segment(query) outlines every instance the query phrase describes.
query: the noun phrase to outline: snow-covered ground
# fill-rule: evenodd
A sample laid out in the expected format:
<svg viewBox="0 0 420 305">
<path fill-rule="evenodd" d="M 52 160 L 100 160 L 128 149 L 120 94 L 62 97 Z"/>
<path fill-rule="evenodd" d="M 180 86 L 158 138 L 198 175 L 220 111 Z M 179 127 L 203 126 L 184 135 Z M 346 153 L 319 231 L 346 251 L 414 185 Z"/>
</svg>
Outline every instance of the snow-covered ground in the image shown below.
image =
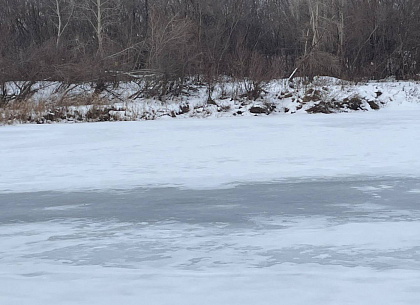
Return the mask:
<svg viewBox="0 0 420 305">
<path fill-rule="evenodd" d="M 2 126 L 0 130 L 0 248 L 0 305 L 87 304 L 209 304 L 268 304 L 418 304 L 420 300 L 420 208 L 420 104 L 399 97 L 379 111 L 344 113 L 330 115 L 297 113 L 292 115 L 195 119 L 174 119 L 134 122 Z"/>
</svg>

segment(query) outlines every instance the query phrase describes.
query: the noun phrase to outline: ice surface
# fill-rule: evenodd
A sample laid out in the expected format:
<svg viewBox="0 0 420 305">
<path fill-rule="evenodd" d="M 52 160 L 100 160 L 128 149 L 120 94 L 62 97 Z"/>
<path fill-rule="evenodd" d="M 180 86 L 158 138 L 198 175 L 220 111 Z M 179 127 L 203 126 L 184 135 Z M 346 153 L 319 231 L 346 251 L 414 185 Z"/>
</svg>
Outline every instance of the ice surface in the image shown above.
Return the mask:
<svg viewBox="0 0 420 305">
<path fill-rule="evenodd" d="M 420 187 L 419 179 L 351 180 L 249 185 L 220 190 L 143 189 L 119 192 L 79 192 L 71 193 L 51 192 L 8 194 L 0 195 L 3 211 L 0 217 L 0 299 L 2 305 L 83 304 L 236 304 L 331 304 L 418 304 L 420 298 L 420 214 L 419 197 L 409 191 Z M 383 184 L 393 187 L 382 189 L 382 198 L 377 198 L 362 188 L 379 188 Z"/>
<path fill-rule="evenodd" d="M 0 129 L 0 147 L 1 155 L 0 192 L 15 192 L 61 190 L 124 189 L 141 186 L 173 186 L 198 189 L 228 187 L 242 183 L 297 179 L 310 179 L 358 176 L 420 176 L 420 119 L 420 106 L 409 110 L 400 104 L 400 108 L 384 109 L 378 112 L 325 115 L 308 115 L 207 119 L 190 119 L 109 123 L 5 126 Z"/>
<path fill-rule="evenodd" d="M 419 304 L 420 298 L 420 157 L 420 106 L 399 104 L 376 112 L 333 115 L 305 115 L 196 120 L 198 119 L 144 122 L 7 126 L 0 129 L 0 305 L 87 304 L 215 305 L 330 304 Z"/>
</svg>

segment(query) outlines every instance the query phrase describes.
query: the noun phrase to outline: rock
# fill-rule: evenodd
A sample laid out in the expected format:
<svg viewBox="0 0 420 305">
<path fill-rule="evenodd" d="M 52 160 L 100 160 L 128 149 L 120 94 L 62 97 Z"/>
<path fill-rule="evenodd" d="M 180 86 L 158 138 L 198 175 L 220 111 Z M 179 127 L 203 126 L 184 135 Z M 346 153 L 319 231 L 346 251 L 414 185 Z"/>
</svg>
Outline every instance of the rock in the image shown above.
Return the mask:
<svg viewBox="0 0 420 305">
<path fill-rule="evenodd" d="M 348 102 L 348 108 L 352 110 L 362 110 L 362 100 L 358 97 L 352 97 Z"/>
<path fill-rule="evenodd" d="M 335 100 L 331 100 L 333 107 L 333 108 L 338 109 L 342 109 L 347 107 L 347 104 L 343 103 L 344 102 L 339 102 L 334 99 Z"/>
<path fill-rule="evenodd" d="M 315 101 L 321 100 L 322 97 L 321 92 L 320 90 L 315 90 L 313 94 L 313 97 Z"/>
<path fill-rule="evenodd" d="M 94 121 L 109 121 L 110 119 L 110 113 L 109 115 L 110 108 L 102 108 L 104 109 L 94 107 L 90 109 L 89 110 L 86 114 L 86 118 L 89 120 Z"/>
<path fill-rule="evenodd" d="M 190 111 L 190 107 L 188 103 L 184 103 L 186 104 L 181 104 L 179 109 L 179 113 L 177 114 L 184 114 L 189 112 Z"/>
<path fill-rule="evenodd" d="M 256 114 L 261 114 L 265 113 L 268 114 L 269 112 L 268 108 L 266 106 L 262 105 L 254 105 L 256 106 L 252 106 L 249 110 L 251 113 Z"/>
<path fill-rule="evenodd" d="M 330 109 L 328 104 L 324 102 L 321 102 L 306 110 L 307 112 L 312 114 L 316 113 L 320 113 L 329 114 L 333 112 Z"/>
<path fill-rule="evenodd" d="M 221 105 L 217 107 L 217 111 L 220 112 L 228 112 L 231 108 L 231 106 L 229 105 Z"/>
<path fill-rule="evenodd" d="M 373 101 L 368 101 L 368 103 L 371 109 L 375 110 L 379 110 L 380 108 L 378 104 L 377 104 Z"/>
<path fill-rule="evenodd" d="M 277 107 L 275 104 L 271 103 L 267 103 L 266 105 L 270 111 L 270 112 L 274 111 Z"/>
<path fill-rule="evenodd" d="M 360 97 L 356 96 L 354 97 L 349 98 L 345 98 L 340 102 L 341 101 L 332 100 L 332 105 L 329 105 L 333 108 L 338 109 L 348 109 L 356 111 L 361 110 L 365 110 L 363 107 L 364 102 Z"/>
<path fill-rule="evenodd" d="M 321 92 L 320 90 L 308 89 L 305 94 L 305 95 L 302 100 L 303 103 L 307 103 L 311 101 L 319 101 L 322 99 Z"/>
<path fill-rule="evenodd" d="M 254 114 L 263 114 L 261 113 L 269 114 L 275 110 L 276 109 L 276 105 L 272 103 L 268 102 L 264 102 L 264 103 L 252 105 L 250 109 L 249 107 L 249 111 Z"/>
<path fill-rule="evenodd" d="M 50 121 L 54 121 L 55 119 L 55 114 L 50 112 L 51 113 L 46 113 L 48 114 L 44 115 L 45 120 Z"/>
<path fill-rule="evenodd" d="M 305 95 L 302 99 L 302 103 L 307 103 L 313 100 L 311 95 Z"/>
</svg>

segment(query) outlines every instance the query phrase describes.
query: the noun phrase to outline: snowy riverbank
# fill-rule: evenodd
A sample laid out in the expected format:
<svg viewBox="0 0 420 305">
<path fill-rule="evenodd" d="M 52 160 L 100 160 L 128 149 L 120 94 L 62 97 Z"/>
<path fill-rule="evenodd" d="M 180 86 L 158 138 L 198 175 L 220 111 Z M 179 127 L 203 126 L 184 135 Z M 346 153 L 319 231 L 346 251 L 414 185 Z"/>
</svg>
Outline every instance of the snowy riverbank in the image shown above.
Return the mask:
<svg viewBox="0 0 420 305">
<path fill-rule="evenodd" d="M 247 80 L 222 79 L 211 86 L 191 80 L 184 85 L 179 93 L 161 95 L 149 88 L 146 81 L 103 84 L 100 90 L 92 84 L 65 84 L 57 82 L 39 82 L 33 83 L 23 82 L 7 83 L 5 90 L 0 97 L 0 125 L 10 125 L 24 123 L 45 124 L 58 123 L 77 123 L 86 122 L 154 120 L 169 118 L 211 118 L 268 115 L 289 115 L 307 113 L 313 114 L 320 113 L 326 114 L 365 111 L 375 111 L 404 102 L 420 103 L 420 83 L 415 81 L 397 81 L 393 80 L 373 81 L 356 83 L 329 77 L 317 77 L 310 83 L 298 78 L 291 85 L 285 79 L 256 84 Z"/>
</svg>

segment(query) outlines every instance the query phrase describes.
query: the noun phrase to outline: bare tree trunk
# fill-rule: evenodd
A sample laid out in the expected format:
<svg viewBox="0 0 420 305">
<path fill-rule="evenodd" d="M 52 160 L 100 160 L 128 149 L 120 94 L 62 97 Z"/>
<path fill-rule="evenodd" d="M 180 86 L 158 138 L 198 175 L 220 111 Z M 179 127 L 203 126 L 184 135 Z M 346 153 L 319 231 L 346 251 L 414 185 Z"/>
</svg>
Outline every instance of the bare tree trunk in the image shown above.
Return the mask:
<svg viewBox="0 0 420 305">
<path fill-rule="evenodd" d="M 344 51 L 344 43 L 345 35 L 344 30 L 345 26 L 344 21 L 345 20 L 344 15 L 344 0 L 339 0 L 338 6 L 338 20 L 339 18 L 338 25 L 338 30 L 339 42 L 338 46 L 337 55 L 341 58 L 342 58 Z"/>
<path fill-rule="evenodd" d="M 144 37 L 146 38 L 148 36 L 149 28 L 149 1 L 147 0 L 145 0 L 145 5 L 144 3 L 145 9 L 145 24 Z"/>
<path fill-rule="evenodd" d="M 102 58 L 104 54 L 103 43 L 103 37 L 102 32 L 103 34 L 102 14 L 102 0 L 96 0 L 96 10 L 97 8 L 96 17 L 96 24 L 97 22 L 96 28 L 96 32 L 98 43 L 98 53 L 100 56 Z"/>
<path fill-rule="evenodd" d="M 312 30 L 312 47 L 316 45 L 318 45 L 319 35 L 319 2 L 316 0 L 309 0 L 310 18 L 310 23 Z"/>
<path fill-rule="evenodd" d="M 64 2 L 66 1 L 59 0 L 55 0 L 54 7 L 54 12 L 57 18 L 57 22 L 55 25 L 57 30 L 56 43 L 56 47 L 58 48 L 61 42 L 61 39 L 63 34 L 70 22 L 72 18 L 74 10 L 74 5 L 75 7 L 73 0 L 69 1 L 67 8 Z M 67 13 L 67 17 L 63 15 Z"/>
<path fill-rule="evenodd" d="M 60 8 L 60 4 L 59 0 L 56 0 L 56 13 L 58 18 L 57 31 L 56 47 L 60 46 L 59 45 L 62 32 L 62 20 Z"/>
</svg>

